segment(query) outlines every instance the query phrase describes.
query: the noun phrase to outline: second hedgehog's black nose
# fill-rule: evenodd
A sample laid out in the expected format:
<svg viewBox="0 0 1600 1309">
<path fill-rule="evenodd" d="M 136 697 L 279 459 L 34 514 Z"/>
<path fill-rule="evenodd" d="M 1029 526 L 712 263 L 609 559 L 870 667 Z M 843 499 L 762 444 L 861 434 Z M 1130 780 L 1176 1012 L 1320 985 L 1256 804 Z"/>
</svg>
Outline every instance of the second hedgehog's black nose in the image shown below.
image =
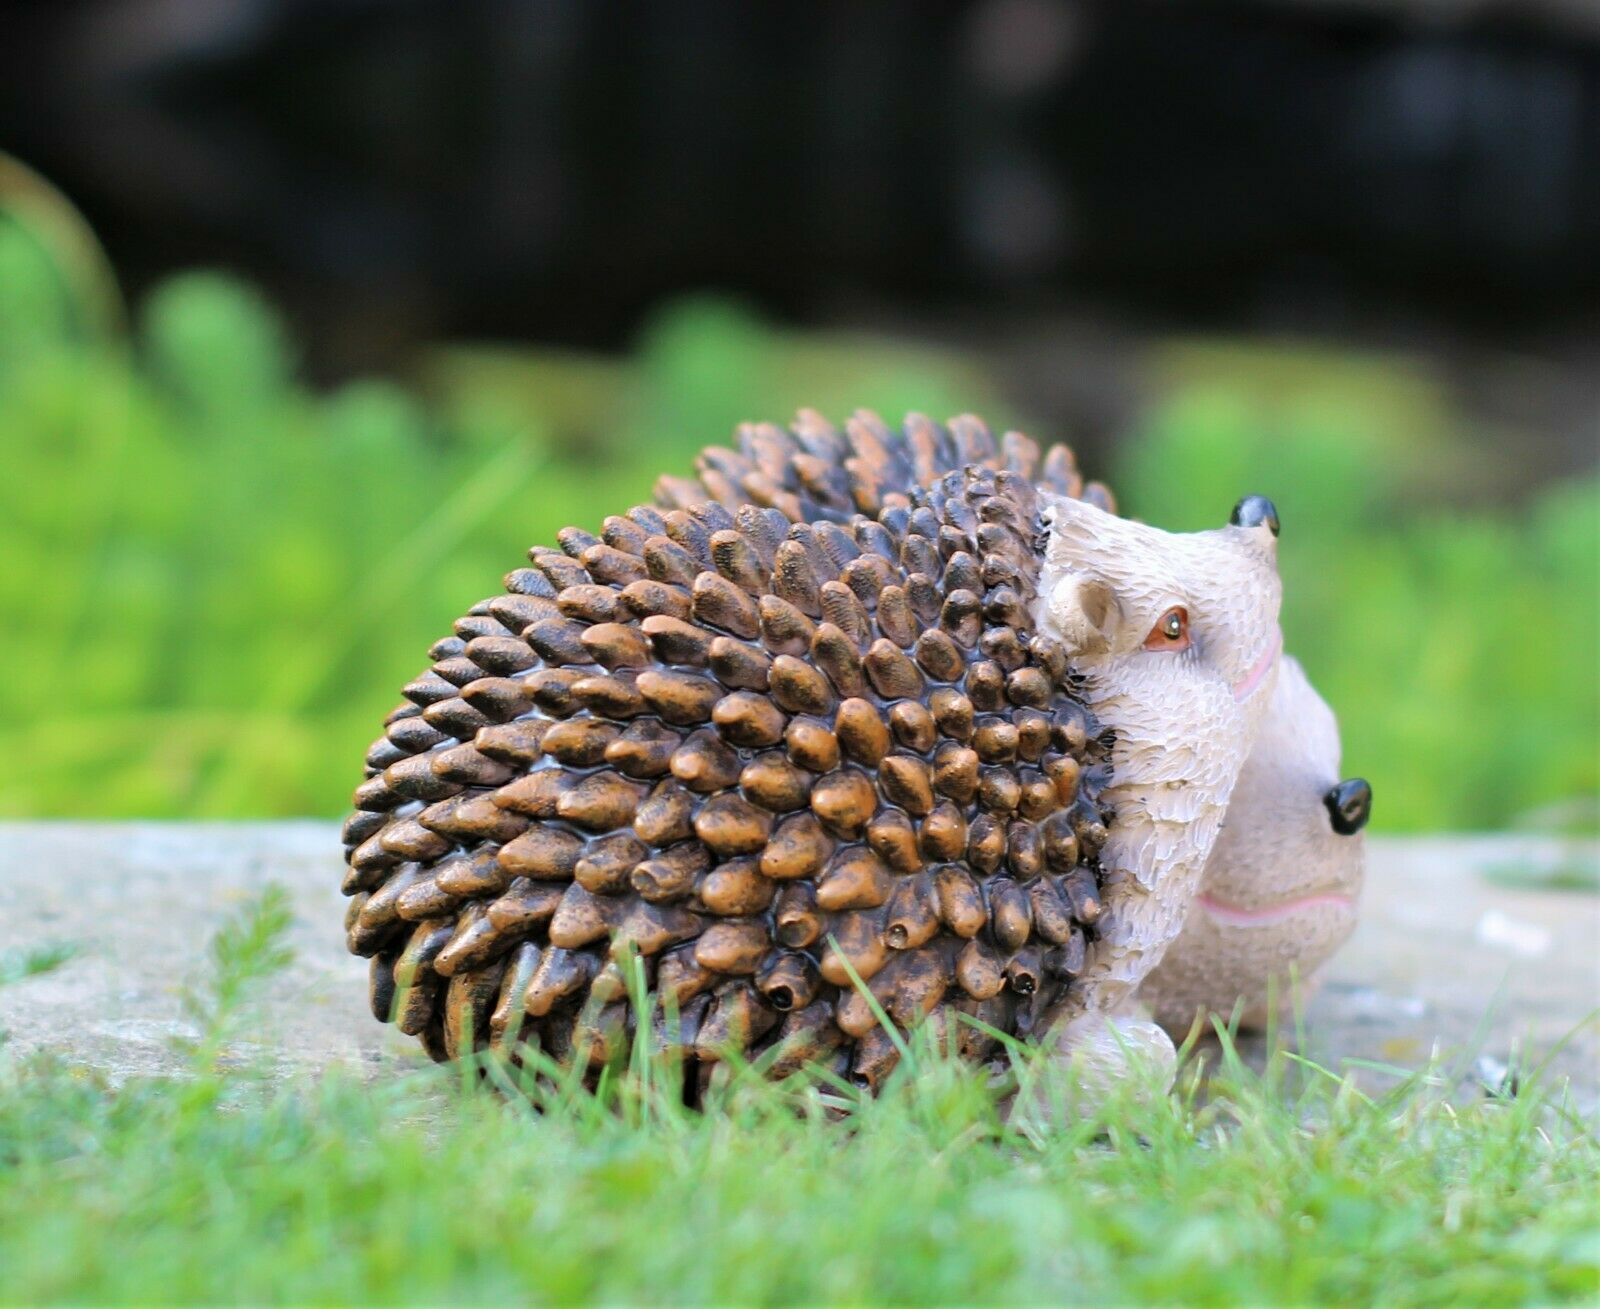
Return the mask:
<svg viewBox="0 0 1600 1309">
<path fill-rule="evenodd" d="M 1243 498 L 1235 505 L 1229 520 L 1231 525 L 1253 528 L 1264 523 L 1268 526 L 1273 536 L 1278 537 L 1280 528 L 1278 513 L 1272 501 L 1264 496 L 1251 495 Z"/>
<path fill-rule="evenodd" d="M 1367 823 L 1370 816 L 1372 795 L 1371 787 L 1365 779 L 1353 778 L 1342 781 L 1330 789 L 1323 798 L 1329 812 L 1331 824 L 1335 832 L 1342 835 L 1351 835 L 1361 830 Z"/>
</svg>

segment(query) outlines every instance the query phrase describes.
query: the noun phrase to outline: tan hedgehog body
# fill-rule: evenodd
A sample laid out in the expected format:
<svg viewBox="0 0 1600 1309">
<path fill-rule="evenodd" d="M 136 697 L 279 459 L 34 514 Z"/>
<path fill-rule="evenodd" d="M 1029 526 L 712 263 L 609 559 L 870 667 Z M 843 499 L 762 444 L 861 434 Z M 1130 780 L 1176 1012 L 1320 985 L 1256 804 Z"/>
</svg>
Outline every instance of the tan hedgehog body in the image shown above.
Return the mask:
<svg viewBox="0 0 1600 1309">
<path fill-rule="evenodd" d="M 818 1061 L 875 1088 L 897 1057 L 857 979 L 898 1026 L 943 1022 L 974 1057 L 992 1046 L 981 1025 L 1021 1034 L 1122 1003 L 1180 927 L 1265 699 L 1218 697 L 1215 737 L 1175 766 L 1204 781 L 1185 794 L 1145 774 L 1184 729 L 1183 696 L 1203 701 L 1218 678 L 1276 631 L 1276 574 L 1255 524 L 1179 539 L 1174 586 L 1236 559 L 1271 579 L 1270 595 L 1169 686 L 1113 626 L 1146 621 L 1104 551 L 1127 553 L 1103 488 L 1084 486 L 1063 446 L 1042 461 L 1035 443 L 1013 432 L 997 443 L 976 419 L 939 426 L 914 416 L 898 431 L 860 414 L 842 432 L 805 413 L 792 428 L 741 428 L 739 450 L 706 451 L 696 481 L 662 480 L 657 505 L 607 519 L 598 537 L 570 528 L 456 624 L 374 743 L 346 830 L 349 948 L 372 959 L 372 1008 L 444 1059 L 494 1042 L 514 1058 L 530 1046 L 597 1064 L 623 1048 L 635 1022 L 628 977 L 642 963 L 660 1041 L 679 1045 L 702 1071 L 735 1051 L 781 1074 Z M 1163 898 L 1161 861 L 1184 865 Z M 1139 687 L 1137 713 L 1117 701 Z"/>
</svg>

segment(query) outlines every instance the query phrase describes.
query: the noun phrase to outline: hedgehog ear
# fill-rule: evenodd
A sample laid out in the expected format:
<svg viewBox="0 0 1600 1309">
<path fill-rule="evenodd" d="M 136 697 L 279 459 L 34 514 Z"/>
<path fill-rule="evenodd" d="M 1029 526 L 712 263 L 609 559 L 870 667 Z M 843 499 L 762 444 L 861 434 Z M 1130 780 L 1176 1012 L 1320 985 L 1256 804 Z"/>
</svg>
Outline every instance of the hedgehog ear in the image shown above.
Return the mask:
<svg viewBox="0 0 1600 1309">
<path fill-rule="evenodd" d="M 1048 497 L 1042 516 L 1047 532 L 1044 550 L 1044 561 L 1055 568 L 1068 571 L 1081 567 L 1085 559 L 1104 556 L 1115 551 L 1119 528 L 1127 528 L 1125 521 L 1087 501 L 1066 497 Z"/>
<path fill-rule="evenodd" d="M 1087 655 L 1103 653 L 1110 649 L 1116 629 L 1121 619 L 1121 608 L 1114 589 L 1102 579 L 1069 572 L 1056 583 L 1049 596 L 1048 611 L 1051 627 L 1068 655 Z"/>
<path fill-rule="evenodd" d="M 1268 528 L 1273 538 L 1278 538 L 1281 524 L 1273 501 L 1262 495 L 1247 495 L 1239 500 L 1232 511 L 1229 520 L 1231 526 L 1250 528 L 1264 526 Z"/>
</svg>

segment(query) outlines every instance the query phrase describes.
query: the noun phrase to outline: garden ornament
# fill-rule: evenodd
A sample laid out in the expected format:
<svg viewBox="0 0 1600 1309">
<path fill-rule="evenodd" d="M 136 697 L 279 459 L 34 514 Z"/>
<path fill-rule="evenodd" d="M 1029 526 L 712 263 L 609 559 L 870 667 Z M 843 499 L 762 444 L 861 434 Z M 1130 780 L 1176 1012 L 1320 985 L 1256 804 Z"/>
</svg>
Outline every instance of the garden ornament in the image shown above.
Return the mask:
<svg viewBox="0 0 1600 1309">
<path fill-rule="evenodd" d="M 930 1023 L 969 1058 L 991 1055 L 997 1032 L 1047 1041 L 1082 1068 L 1113 1066 L 1132 1045 L 1171 1057 L 1168 1035 L 1202 1011 L 1261 1010 L 1270 979 L 1313 970 L 1350 930 L 1366 784 L 1338 781 L 1334 720 L 1280 646 L 1275 510 L 1249 496 L 1218 529 L 1180 536 L 1116 516 L 1106 488 L 1081 480 L 1071 453 L 959 417 L 943 427 L 914 414 L 897 430 L 862 412 L 840 429 L 804 410 L 790 427 L 741 426 L 736 449 L 706 449 L 693 479 L 662 478 L 653 505 L 606 519 L 599 536 L 569 527 L 457 623 L 385 722 L 345 827 L 348 946 L 371 961 L 371 1005 L 441 1059 L 492 1046 L 518 1061 L 531 1049 L 598 1067 L 627 1048 L 640 1018 L 630 987 L 648 987 L 655 1039 L 686 1058 L 689 1097 L 733 1054 L 780 1076 L 816 1062 L 875 1090 L 897 1063 L 899 1030 Z"/>
</svg>

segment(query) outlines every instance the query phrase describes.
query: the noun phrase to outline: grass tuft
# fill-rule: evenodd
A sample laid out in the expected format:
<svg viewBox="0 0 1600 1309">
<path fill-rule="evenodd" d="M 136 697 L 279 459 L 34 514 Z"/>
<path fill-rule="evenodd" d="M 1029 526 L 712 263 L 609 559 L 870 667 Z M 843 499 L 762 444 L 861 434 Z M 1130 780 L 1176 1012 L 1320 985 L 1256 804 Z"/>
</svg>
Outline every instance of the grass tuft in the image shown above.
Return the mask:
<svg viewBox="0 0 1600 1309">
<path fill-rule="evenodd" d="M 370 1086 L 348 1071 L 296 1082 L 218 1070 L 211 1043 L 248 1018 L 250 996 L 285 963 L 283 902 L 270 892 L 217 937 L 201 1029 L 186 1078 L 108 1085 L 52 1059 L 0 1062 L 0 1300 L 37 1301 L 779 1302 L 1452 1303 L 1590 1300 L 1600 1291 L 1599 1141 L 1537 1068 L 1521 1072 L 1518 1092 L 1453 1103 L 1444 1069 L 1426 1069 L 1378 1095 L 1347 1075 L 1284 1053 L 1253 1074 L 1220 1027 L 1217 1068 L 1190 1057 L 1172 1094 L 1133 1084 L 1080 1118 L 1008 1113 L 1006 1086 L 920 1034 L 876 1100 L 798 1078 L 773 1086 L 747 1067 L 712 1086 L 704 1114 L 685 1109 L 658 1054 L 645 1049 L 592 1092 L 568 1074 L 515 1095 L 516 1073 L 484 1058 L 410 1077 L 375 1069 Z M 1049 1079 L 1037 1052 L 1016 1050 L 1016 1077 Z"/>
<path fill-rule="evenodd" d="M 19 951 L 0 953 L 0 986 L 53 971 L 72 959 L 78 952 L 78 947 L 68 942 L 53 942 Z"/>
</svg>

